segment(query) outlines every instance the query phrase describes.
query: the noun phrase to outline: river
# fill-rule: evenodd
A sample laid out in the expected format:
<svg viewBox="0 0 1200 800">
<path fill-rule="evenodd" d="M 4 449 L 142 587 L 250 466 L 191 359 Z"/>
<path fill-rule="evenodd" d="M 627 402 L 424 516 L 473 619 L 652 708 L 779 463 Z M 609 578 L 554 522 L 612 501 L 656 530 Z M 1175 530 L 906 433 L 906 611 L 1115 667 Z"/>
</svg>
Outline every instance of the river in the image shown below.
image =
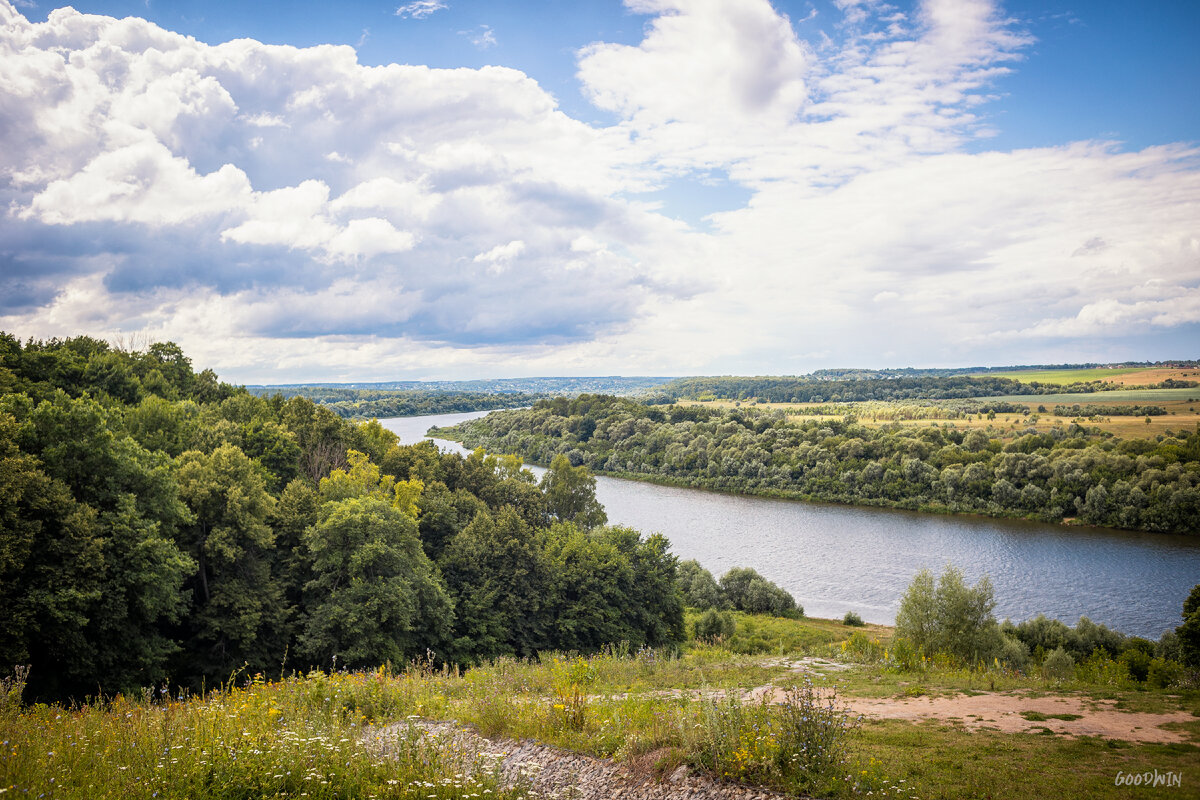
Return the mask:
<svg viewBox="0 0 1200 800">
<path fill-rule="evenodd" d="M 666 535 L 680 559 L 694 558 L 718 577 L 732 566 L 750 566 L 792 593 L 809 616 L 835 618 L 855 610 L 865 621 L 892 624 L 900 597 L 915 573 L 925 566 L 939 572 L 949 562 L 960 568 L 971 582 L 986 574 L 995 586 L 997 617 L 1019 621 L 1042 613 L 1073 625 L 1081 615 L 1129 634 L 1157 639 L 1163 631 L 1179 624 L 1183 600 L 1200 578 L 1200 538 L 964 516 L 941 516 L 896 510 L 811 503 L 717 493 L 597 476 L 597 495 L 611 523 Z M 448 425 L 485 415 L 480 412 L 379 420 L 409 445 L 421 439 L 430 426 Z M 457 443 L 435 439 L 443 449 L 466 453 Z M 540 476 L 545 470 L 529 467 Z"/>
</svg>

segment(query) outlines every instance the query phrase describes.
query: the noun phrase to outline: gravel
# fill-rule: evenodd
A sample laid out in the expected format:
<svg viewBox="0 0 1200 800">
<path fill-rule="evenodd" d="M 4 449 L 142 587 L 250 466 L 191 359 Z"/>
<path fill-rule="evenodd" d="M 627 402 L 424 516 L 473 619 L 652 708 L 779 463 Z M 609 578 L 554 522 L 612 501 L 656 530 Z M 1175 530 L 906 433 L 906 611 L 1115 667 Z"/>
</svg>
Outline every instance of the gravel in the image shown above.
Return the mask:
<svg viewBox="0 0 1200 800">
<path fill-rule="evenodd" d="M 370 732 L 367 741 L 384 757 L 394 757 L 400 748 L 417 736 L 439 743 L 439 750 L 453 752 L 465 771 L 478 764 L 492 765 L 487 771 L 497 773 L 502 787 L 523 787 L 529 797 L 563 800 L 772 800 L 789 796 L 767 790 L 718 782 L 691 772 L 683 765 L 661 778 L 655 775 L 653 754 L 631 764 L 618 763 L 527 741 L 487 738 L 454 722 L 435 722 L 411 719 Z"/>
</svg>

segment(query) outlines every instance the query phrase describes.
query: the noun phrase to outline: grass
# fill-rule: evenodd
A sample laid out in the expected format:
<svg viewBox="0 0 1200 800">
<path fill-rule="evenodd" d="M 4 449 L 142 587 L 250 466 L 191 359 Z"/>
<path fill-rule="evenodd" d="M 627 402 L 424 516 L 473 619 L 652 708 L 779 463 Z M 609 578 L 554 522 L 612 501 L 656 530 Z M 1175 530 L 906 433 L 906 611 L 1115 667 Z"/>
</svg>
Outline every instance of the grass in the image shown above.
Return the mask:
<svg viewBox="0 0 1200 800">
<path fill-rule="evenodd" d="M 992 371 L 985 373 L 976 373 L 969 376 L 978 378 L 994 377 L 1010 379 L 1028 383 L 1036 381 L 1043 384 L 1066 385 L 1079 382 L 1106 381 L 1116 377 L 1146 371 L 1143 367 L 1110 369 L 1103 368 L 1085 369 Z"/>
<path fill-rule="evenodd" d="M 411 734 L 397 743 L 397 760 L 381 760 L 361 735 L 365 723 L 394 717 L 413 704 L 414 694 L 382 672 L 375 673 L 295 676 L 275 683 L 258 677 L 243 687 L 229 687 L 197 697 L 176 697 L 154 692 L 137 699 L 121 697 L 70 707 L 38 705 L 25 709 L 0 709 L 0 725 L 4 738 L 0 761 L 0 791 L 13 797 L 110 798 L 263 798 L 286 797 L 333 798 L 450 798 L 473 792 L 515 798 L 520 792 L 499 790 L 487 764 L 475 763 L 464 772 L 461 760 L 433 741 Z"/>
<path fill-rule="evenodd" d="M 1001 401 L 1024 405 L 1030 413 L 998 413 L 993 420 L 977 413 L 966 418 L 950 413 L 939 413 L 937 401 L 919 404 L 919 419 L 904 419 L 914 408 L 914 401 L 873 401 L 844 404 L 862 425 L 876 428 L 887 424 L 918 428 L 937 425 L 969 430 L 983 430 L 994 436 L 1007 437 L 1021 435 L 1028 429 L 1046 431 L 1057 425 L 1070 425 L 1074 418 L 1053 416 L 1054 405 L 1157 405 L 1165 408 L 1167 414 L 1151 417 L 1148 425 L 1143 417 L 1113 416 L 1084 419 L 1082 424 L 1126 438 L 1152 438 L 1170 431 L 1191 430 L 1200 422 L 1200 388 L 1186 389 L 1124 390 L 1075 394 L 1021 395 L 972 399 L 976 402 Z M 790 420 L 797 422 L 825 419 L 844 419 L 845 413 L 822 415 L 820 409 L 830 409 L 830 404 L 796 403 L 750 404 L 756 408 L 788 411 Z M 719 400 L 692 404 L 733 408 L 736 402 Z M 1036 412 L 1043 405 L 1048 412 Z"/>
<path fill-rule="evenodd" d="M 593 755 L 623 760 L 663 776 L 681 763 L 723 779 L 823 797 L 870 796 L 918 798 L 1063 796 L 1122 797 L 1130 790 L 1114 785 L 1117 770 L 1180 772 L 1184 796 L 1200 787 L 1200 748 L 1065 738 L 1052 732 L 1009 734 L 947 722 L 866 721 L 842 713 L 841 700 L 857 697 L 916 697 L 1008 691 L 1030 696 L 1061 695 L 1117 701 L 1119 707 L 1147 711 L 1200 710 L 1200 690 L 1147 690 L 1114 666 L 1081 664 L 1073 680 L 1060 685 L 994 665 L 964 669 L 935 658 L 903 671 L 896 662 L 890 629 L 881 626 L 847 627 L 837 620 L 783 619 L 737 614 L 737 631 L 726 643 L 689 643 L 680 649 L 631 651 L 622 647 L 589 657 L 551 652 L 538 660 L 503 659 L 463 673 L 416 663 L 401 673 L 310 673 L 267 682 L 261 676 L 194 698 L 155 693 L 70 707 L 13 705 L 0 691 L 0 793 L 10 796 L 112 798 L 204 798 L 315 797 L 319 798 L 518 797 L 521 790 L 501 790 L 489 763 L 467 763 L 445 743 L 402 727 L 395 761 L 383 761 L 376 750 L 381 726 L 413 716 L 471 724 L 485 735 L 531 739 Z M 788 660 L 817 655 L 851 665 L 823 676 L 794 671 Z M 789 691 L 785 704 L 741 699 L 745 690 L 770 683 Z M 1200 718 L 1175 726 L 1200 743 Z M 1030 721 L 1069 718 L 1033 712 Z"/>
</svg>

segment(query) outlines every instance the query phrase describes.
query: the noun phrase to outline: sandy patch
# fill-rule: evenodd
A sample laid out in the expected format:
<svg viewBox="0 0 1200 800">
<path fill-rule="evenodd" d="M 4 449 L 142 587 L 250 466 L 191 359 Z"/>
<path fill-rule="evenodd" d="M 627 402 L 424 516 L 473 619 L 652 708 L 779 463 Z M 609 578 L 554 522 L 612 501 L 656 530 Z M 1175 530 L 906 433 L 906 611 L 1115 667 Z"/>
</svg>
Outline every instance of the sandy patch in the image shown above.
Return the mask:
<svg viewBox="0 0 1200 800">
<path fill-rule="evenodd" d="M 1158 743 L 1177 743 L 1193 741 L 1190 731 L 1161 728 L 1164 724 L 1195 721 L 1197 718 L 1186 712 L 1153 713 L 1118 710 L 1114 701 L 1066 697 L 1033 697 L 1012 693 L 987 693 L 976 695 L 958 695 L 950 697 L 878 698 L 841 698 L 841 702 L 853 713 L 876 719 L 903 719 L 915 722 L 934 720 L 957 724 L 969 730 L 990 729 L 1005 732 L 1037 732 L 1048 729 L 1054 733 L 1070 736 L 1091 736 L 1135 742 Z M 749 692 L 746 698 L 758 701 L 766 698 L 772 702 L 783 701 L 784 690 L 774 686 L 763 686 Z M 1048 718 L 1031 720 L 1022 716 L 1022 712 L 1035 712 Z M 1054 719 L 1055 715 L 1074 715 L 1079 719 Z"/>
</svg>

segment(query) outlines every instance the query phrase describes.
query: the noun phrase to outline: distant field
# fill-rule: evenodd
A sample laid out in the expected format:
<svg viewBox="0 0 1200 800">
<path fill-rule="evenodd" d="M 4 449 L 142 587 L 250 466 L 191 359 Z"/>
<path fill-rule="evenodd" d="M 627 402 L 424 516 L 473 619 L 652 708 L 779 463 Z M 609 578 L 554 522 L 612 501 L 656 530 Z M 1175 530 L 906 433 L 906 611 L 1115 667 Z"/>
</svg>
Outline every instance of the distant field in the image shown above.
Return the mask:
<svg viewBox="0 0 1200 800">
<path fill-rule="evenodd" d="M 1168 379 L 1183 380 L 1200 380 L 1200 369 L 1193 368 L 1183 369 L 1148 369 L 1135 367 L 1113 369 L 1103 368 L 1067 370 L 994 371 L 986 373 L 977 373 L 971 377 L 1000 377 L 1027 382 L 1038 382 L 1044 384 L 1065 385 L 1078 382 L 1103 381 L 1123 385 L 1155 385 Z"/>
<path fill-rule="evenodd" d="M 1063 385 L 1079 382 L 1112 380 L 1116 377 L 1146 371 L 1140 368 L 1113 369 L 1097 368 L 1095 369 L 1065 370 L 992 371 L 974 374 L 970 377 L 994 377 L 1011 379 L 1028 383 L 1035 381 L 1041 383 Z"/>
<path fill-rule="evenodd" d="M 1020 395 L 973 399 L 978 402 L 1003 401 L 1025 405 L 1031 414 L 1000 413 L 992 420 L 978 414 L 969 419 L 947 417 L 897 421 L 873 418 L 869 407 L 889 404 L 876 402 L 849 404 L 858 408 L 858 422 L 871 427 L 896 424 L 908 427 L 922 427 L 935 424 L 966 429 L 1021 430 L 1032 428 L 1045 431 L 1056 425 L 1070 425 L 1072 417 L 1055 417 L 1052 413 L 1036 413 L 1040 406 L 1051 412 L 1056 404 L 1075 405 L 1158 405 L 1168 410 L 1166 415 L 1151 417 L 1148 425 L 1143 417 L 1103 417 L 1083 423 L 1125 438 L 1153 437 L 1168 431 L 1190 430 L 1200 423 L 1200 388 L 1185 389 L 1125 390 L 1076 394 Z M 839 418 L 804 412 L 827 404 L 799 403 L 752 403 L 732 401 L 707 401 L 687 404 L 726 408 L 745 407 L 790 411 L 789 419 L 799 422 L 810 420 Z M 895 405 L 911 404 L 911 401 L 899 401 Z"/>
<path fill-rule="evenodd" d="M 981 398 L 975 398 L 980 401 L 998 400 L 1022 403 L 1042 404 L 1048 407 L 1058 403 L 1069 404 L 1144 404 L 1151 403 L 1163 405 L 1172 402 L 1186 402 L 1190 397 L 1200 401 L 1200 387 L 1190 388 L 1140 390 L 1118 390 L 1084 393 L 1068 393 L 1041 395 L 1015 395 Z"/>
</svg>

